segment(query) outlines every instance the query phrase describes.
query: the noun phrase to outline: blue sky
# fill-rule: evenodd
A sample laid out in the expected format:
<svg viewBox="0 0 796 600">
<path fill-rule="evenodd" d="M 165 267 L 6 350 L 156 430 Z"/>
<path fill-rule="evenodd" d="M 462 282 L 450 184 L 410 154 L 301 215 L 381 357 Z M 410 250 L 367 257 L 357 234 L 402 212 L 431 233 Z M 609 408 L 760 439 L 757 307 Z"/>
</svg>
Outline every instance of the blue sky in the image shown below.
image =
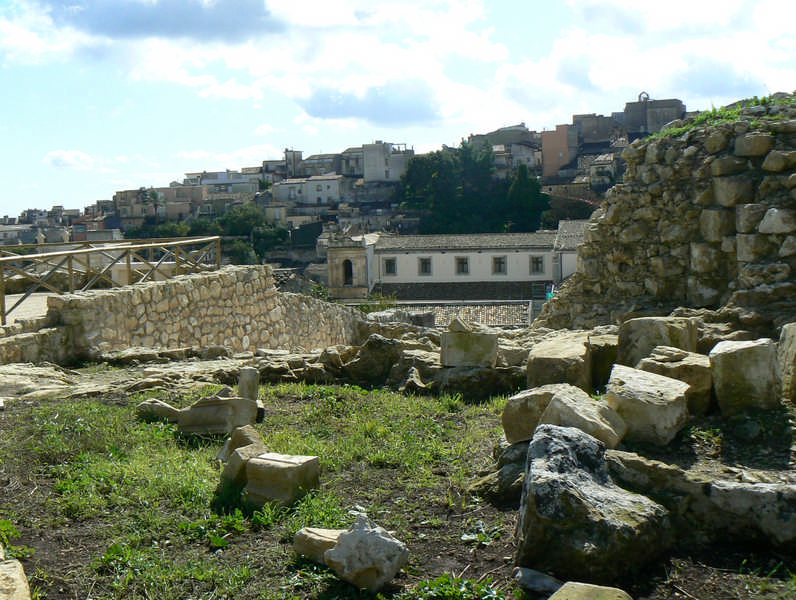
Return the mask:
<svg viewBox="0 0 796 600">
<path fill-rule="evenodd" d="M 0 215 L 17 216 L 24 208 L 81 208 L 122 189 L 167 185 L 190 171 L 236 169 L 279 157 L 286 146 L 305 153 L 334 152 L 376 140 L 404 143 L 421 152 L 456 144 L 467 135 L 521 122 L 538 131 L 571 121 L 571 114 L 617 112 L 644 90 L 653 98 L 679 97 L 690 110 L 720 106 L 741 98 L 796 89 L 796 38 L 790 30 L 796 19 L 796 4 L 779 0 L 670 0 L 663 2 L 612 0 L 560 0 L 556 2 L 490 0 L 0 0 Z"/>
</svg>

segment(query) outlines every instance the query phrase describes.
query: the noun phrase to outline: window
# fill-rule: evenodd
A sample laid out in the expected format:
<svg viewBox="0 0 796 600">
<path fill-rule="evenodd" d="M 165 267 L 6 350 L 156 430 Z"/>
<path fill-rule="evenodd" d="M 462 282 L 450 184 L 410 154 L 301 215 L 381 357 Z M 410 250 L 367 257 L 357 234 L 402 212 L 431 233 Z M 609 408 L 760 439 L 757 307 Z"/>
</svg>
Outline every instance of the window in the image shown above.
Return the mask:
<svg viewBox="0 0 796 600">
<path fill-rule="evenodd" d="M 322 184 L 317 184 L 316 187 L 316 191 L 321 191 L 322 189 Z"/>
<path fill-rule="evenodd" d="M 397 264 L 395 258 L 384 258 L 384 271 L 385 275 L 397 275 Z"/>
<path fill-rule="evenodd" d="M 342 264 L 343 272 L 343 280 L 344 286 L 353 286 L 353 266 L 351 260 L 345 259 Z"/>
<path fill-rule="evenodd" d="M 544 265 L 544 256 L 530 256 L 530 274 L 542 274 L 545 272 Z"/>
<path fill-rule="evenodd" d="M 431 258 L 429 257 L 418 258 L 418 275 L 431 275 L 432 273 Z"/>
<path fill-rule="evenodd" d="M 469 261 L 468 257 L 455 257 L 455 273 L 458 275 L 465 275 L 469 274 Z"/>
<path fill-rule="evenodd" d="M 506 256 L 494 256 L 492 264 L 492 273 L 496 275 L 503 275 L 507 274 Z"/>
</svg>

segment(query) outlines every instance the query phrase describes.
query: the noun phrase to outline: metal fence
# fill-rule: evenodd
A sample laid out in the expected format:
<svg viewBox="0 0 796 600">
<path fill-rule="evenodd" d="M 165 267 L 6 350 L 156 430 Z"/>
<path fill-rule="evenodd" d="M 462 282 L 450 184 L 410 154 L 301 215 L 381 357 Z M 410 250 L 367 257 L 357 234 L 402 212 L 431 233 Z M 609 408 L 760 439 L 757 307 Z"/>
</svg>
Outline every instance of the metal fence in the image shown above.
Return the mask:
<svg viewBox="0 0 796 600">
<path fill-rule="evenodd" d="M 113 287 L 158 279 L 168 279 L 177 275 L 218 269 L 221 265 L 221 238 L 217 236 L 142 240 L 126 240 L 115 242 L 90 243 L 84 242 L 0 247 L 0 323 L 5 326 L 7 316 L 32 294 L 41 289 L 59 294 L 102 287 Z M 25 290 L 10 309 L 6 305 L 5 298 L 8 286 L 15 275 Z"/>
</svg>

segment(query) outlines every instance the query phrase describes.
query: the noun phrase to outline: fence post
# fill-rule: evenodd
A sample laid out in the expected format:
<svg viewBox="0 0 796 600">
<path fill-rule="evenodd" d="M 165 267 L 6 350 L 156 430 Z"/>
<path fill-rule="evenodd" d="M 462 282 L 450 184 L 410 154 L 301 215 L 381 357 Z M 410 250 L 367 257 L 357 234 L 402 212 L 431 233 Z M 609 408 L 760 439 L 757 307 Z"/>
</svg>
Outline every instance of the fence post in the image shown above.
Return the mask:
<svg viewBox="0 0 796 600">
<path fill-rule="evenodd" d="M 216 243 L 216 268 L 217 270 L 221 268 L 221 238 L 217 236 Z"/>
<path fill-rule="evenodd" d="M 72 255 L 69 255 L 67 259 L 68 271 L 68 280 L 69 292 L 72 293 L 74 292 L 73 271 L 73 266 Z"/>
<path fill-rule="evenodd" d="M 132 268 L 131 261 L 132 263 L 131 255 L 132 257 L 132 252 L 129 248 L 126 252 L 126 257 L 127 279 L 127 285 L 133 285 L 132 274 Z"/>
</svg>

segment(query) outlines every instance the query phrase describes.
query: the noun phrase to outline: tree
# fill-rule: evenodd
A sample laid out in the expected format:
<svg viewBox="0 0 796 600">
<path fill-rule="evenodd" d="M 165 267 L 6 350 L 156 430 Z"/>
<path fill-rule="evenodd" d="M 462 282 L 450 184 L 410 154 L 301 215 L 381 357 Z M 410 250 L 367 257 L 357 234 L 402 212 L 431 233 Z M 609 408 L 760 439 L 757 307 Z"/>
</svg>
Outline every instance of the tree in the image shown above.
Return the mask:
<svg viewBox="0 0 796 600">
<path fill-rule="evenodd" d="M 528 168 L 526 164 L 520 164 L 515 173 L 511 185 L 508 189 L 505 216 L 506 229 L 521 232 L 531 232 L 540 228 L 542 213 L 549 208 L 549 200 L 547 196 L 541 193 L 541 187 L 537 179 L 530 177 Z"/>
<path fill-rule="evenodd" d="M 253 202 L 247 202 L 247 203 L 233 208 L 218 219 L 218 222 L 221 226 L 224 235 L 233 236 L 249 236 L 255 227 L 260 227 L 266 224 L 266 216 L 263 210 Z"/>
</svg>

